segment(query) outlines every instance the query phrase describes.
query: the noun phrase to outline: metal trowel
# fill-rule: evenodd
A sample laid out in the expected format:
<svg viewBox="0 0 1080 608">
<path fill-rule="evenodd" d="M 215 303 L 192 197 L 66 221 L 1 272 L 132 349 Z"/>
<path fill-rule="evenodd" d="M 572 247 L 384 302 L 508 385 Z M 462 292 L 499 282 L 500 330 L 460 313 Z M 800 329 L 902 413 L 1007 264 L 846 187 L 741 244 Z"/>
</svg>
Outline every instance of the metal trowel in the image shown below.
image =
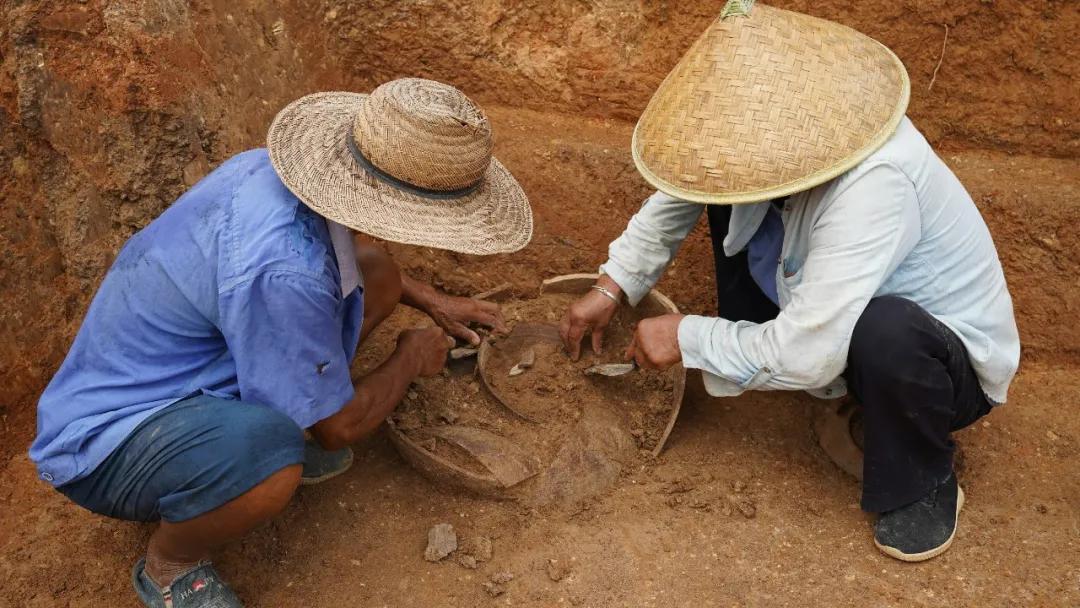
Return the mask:
<svg viewBox="0 0 1080 608">
<path fill-rule="evenodd" d="M 626 363 L 616 363 L 600 364 L 592 366 L 584 370 L 585 375 L 592 376 L 599 376 L 614 377 L 623 376 L 638 369 L 636 362 L 632 362 Z"/>
</svg>

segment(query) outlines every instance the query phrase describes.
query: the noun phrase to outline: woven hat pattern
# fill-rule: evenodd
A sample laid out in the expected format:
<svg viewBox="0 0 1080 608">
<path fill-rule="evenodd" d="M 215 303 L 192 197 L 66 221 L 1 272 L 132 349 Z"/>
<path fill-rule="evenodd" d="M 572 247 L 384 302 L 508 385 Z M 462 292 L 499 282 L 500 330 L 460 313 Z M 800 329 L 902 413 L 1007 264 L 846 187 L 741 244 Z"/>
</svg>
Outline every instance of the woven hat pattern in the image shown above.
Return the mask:
<svg viewBox="0 0 1080 608">
<path fill-rule="evenodd" d="M 865 158 L 885 142 L 902 118 L 909 98 L 909 81 L 901 61 L 883 45 L 843 25 L 758 4 L 744 14 L 722 16 L 695 43 L 658 89 L 636 127 L 632 149 L 638 169 L 653 186 L 681 199 L 707 203 L 755 203 L 804 190 L 836 177 Z"/>
<path fill-rule="evenodd" d="M 354 136 L 359 149 L 379 169 L 410 184 L 436 190 L 456 190 L 468 187 L 482 179 L 488 168 L 492 152 L 492 130 L 487 118 L 476 104 L 452 87 L 428 80 L 408 78 L 388 82 L 375 89 L 364 101 L 354 122 Z"/>
<path fill-rule="evenodd" d="M 434 190 L 451 189 L 479 172 L 480 182 L 465 194 L 451 198 L 436 198 L 411 193 L 378 178 L 355 157 L 349 146 L 350 135 L 356 138 L 358 117 L 369 111 L 374 124 L 393 123 L 392 119 L 377 116 L 366 102 L 368 95 L 345 92 L 326 92 L 305 96 L 280 111 L 269 130 L 268 143 L 271 162 L 285 186 L 305 204 L 323 216 L 371 236 L 395 242 L 483 255 L 516 251 L 524 247 L 532 237 L 533 221 L 527 197 L 509 171 L 490 154 L 490 129 L 477 108 L 466 123 L 478 126 L 482 136 L 465 137 L 459 133 L 441 134 L 429 124 L 440 124 L 441 117 L 409 117 L 426 128 L 398 128 L 387 130 L 386 140 L 373 139 L 374 130 L 365 128 L 364 152 L 376 167 L 415 186 Z M 424 181 L 418 167 L 434 170 L 435 158 L 458 168 Z M 433 106 L 415 98 L 398 105 L 422 113 Z M 443 86 L 465 99 L 464 95 L 445 85 L 433 83 L 418 88 L 441 91 Z M 454 152 L 471 143 L 473 151 L 455 156 Z M 480 150 L 486 146 L 489 151 L 480 170 Z M 403 158 L 411 154 L 422 158 L 418 161 Z M 473 102 L 459 102 L 459 107 L 467 108 Z M 394 148 L 393 154 L 383 154 L 384 148 Z"/>
</svg>

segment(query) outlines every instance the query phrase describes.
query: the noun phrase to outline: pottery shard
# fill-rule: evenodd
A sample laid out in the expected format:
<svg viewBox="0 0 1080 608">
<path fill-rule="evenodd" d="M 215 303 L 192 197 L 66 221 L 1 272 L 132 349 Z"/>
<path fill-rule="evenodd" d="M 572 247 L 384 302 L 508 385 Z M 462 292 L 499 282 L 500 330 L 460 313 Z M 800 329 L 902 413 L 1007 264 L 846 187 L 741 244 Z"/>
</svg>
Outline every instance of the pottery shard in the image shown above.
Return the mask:
<svg viewBox="0 0 1080 608">
<path fill-rule="evenodd" d="M 449 353 L 452 360 L 459 360 L 475 356 L 479 353 L 477 348 L 467 347 L 453 348 Z"/>
<path fill-rule="evenodd" d="M 530 348 L 523 355 L 520 361 L 510 369 L 508 375 L 512 377 L 517 376 L 523 373 L 528 369 L 532 368 L 535 364 L 536 357 L 535 350 Z"/>
<path fill-rule="evenodd" d="M 457 549 L 457 537 L 452 525 L 445 523 L 441 523 L 434 526 L 429 530 L 428 537 L 428 544 L 423 557 L 430 562 L 437 562 L 449 555 Z"/>
</svg>

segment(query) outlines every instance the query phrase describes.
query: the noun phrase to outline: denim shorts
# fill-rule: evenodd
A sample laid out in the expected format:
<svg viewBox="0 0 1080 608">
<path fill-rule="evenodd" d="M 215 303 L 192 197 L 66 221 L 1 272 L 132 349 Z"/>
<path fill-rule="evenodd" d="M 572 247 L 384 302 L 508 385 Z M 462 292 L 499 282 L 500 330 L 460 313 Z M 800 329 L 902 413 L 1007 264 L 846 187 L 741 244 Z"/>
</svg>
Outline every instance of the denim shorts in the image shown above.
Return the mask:
<svg viewBox="0 0 1080 608">
<path fill-rule="evenodd" d="M 245 493 L 281 469 L 304 462 L 304 433 L 291 418 L 269 407 L 204 395 L 199 395 L 175 403 L 154 414 L 140 424 L 106 460 L 87 476 L 59 487 L 59 491 L 76 503 L 98 514 L 125 520 L 181 522 L 202 515 Z"/>
</svg>

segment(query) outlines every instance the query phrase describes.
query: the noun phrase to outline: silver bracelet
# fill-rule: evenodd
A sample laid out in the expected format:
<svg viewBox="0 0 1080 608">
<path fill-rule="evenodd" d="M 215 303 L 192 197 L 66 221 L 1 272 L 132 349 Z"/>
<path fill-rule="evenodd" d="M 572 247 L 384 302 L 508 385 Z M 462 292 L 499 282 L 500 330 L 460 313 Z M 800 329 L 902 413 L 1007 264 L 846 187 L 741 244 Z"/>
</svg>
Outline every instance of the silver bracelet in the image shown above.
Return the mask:
<svg viewBox="0 0 1080 608">
<path fill-rule="evenodd" d="M 616 295 L 606 288 L 599 284 L 591 285 L 591 289 L 599 292 L 609 298 L 618 305 L 620 303 L 619 299 Z"/>
</svg>

